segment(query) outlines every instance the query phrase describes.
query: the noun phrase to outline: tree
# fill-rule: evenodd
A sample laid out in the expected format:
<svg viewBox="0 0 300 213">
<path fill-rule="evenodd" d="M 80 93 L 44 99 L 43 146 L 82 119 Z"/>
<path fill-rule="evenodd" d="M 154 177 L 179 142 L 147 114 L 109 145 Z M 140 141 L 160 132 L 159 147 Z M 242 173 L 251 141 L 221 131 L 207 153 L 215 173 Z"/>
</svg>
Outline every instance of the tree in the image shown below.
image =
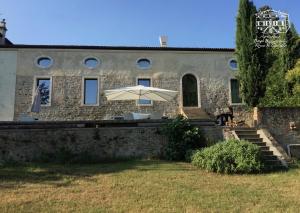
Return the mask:
<svg viewBox="0 0 300 213">
<path fill-rule="evenodd" d="M 289 105 L 293 106 L 297 106 L 300 107 L 300 59 L 299 59 L 296 64 L 295 67 L 287 72 L 285 78 L 287 81 L 287 82 L 289 89 L 289 95 L 286 99 L 286 101 Z"/>
<path fill-rule="evenodd" d="M 49 102 L 49 96 L 50 92 L 49 90 L 49 86 L 47 86 L 45 82 L 42 82 L 39 86 L 40 93 L 41 97 L 41 104 L 48 104 Z"/>
<path fill-rule="evenodd" d="M 287 33 L 284 33 L 277 39 L 282 41 L 281 43 L 287 45 L 279 47 L 269 47 L 270 57 L 272 57 L 272 65 L 269 69 L 268 74 L 266 80 L 267 85 L 266 90 L 265 97 L 261 100 L 260 105 L 265 106 L 292 106 L 297 105 L 293 98 L 291 100 L 290 97 L 293 97 L 293 90 L 290 83 L 286 77 L 287 71 L 293 68 L 297 60 L 300 56 L 299 52 L 300 46 L 299 37 L 293 24 L 290 29 Z"/>
<path fill-rule="evenodd" d="M 264 57 L 266 54 L 260 48 L 256 47 L 255 41 L 257 37 L 256 24 L 256 8 L 252 1 L 246 0 L 240 0 L 238 13 L 237 20 L 236 43 L 236 52 L 238 63 L 238 78 L 240 82 L 241 86 L 241 94 L 244 101 L 247 105 L 252 106 L 256 106 L 259 102 L 260 98 L 264 96 L 265 91 L 265 87 L 266 67 L 264 61 Z"/>
</svg>

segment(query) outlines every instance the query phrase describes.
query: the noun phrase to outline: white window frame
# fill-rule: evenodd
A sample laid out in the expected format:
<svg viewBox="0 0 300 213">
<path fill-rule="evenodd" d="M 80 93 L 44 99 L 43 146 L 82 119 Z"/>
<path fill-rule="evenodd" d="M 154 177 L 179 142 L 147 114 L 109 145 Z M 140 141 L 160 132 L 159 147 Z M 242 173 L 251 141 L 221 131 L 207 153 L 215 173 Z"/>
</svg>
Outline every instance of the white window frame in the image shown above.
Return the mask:
<svg viewBox="0 0 300 213">
<path fill-rule="evenodd" d="M 82 78 L 81 95 L 81 106 L 99 106 L 100 104 L 100 80 L 99 76 L 83 76 Z M 97 80 L 98 85 L 97 86 L 97 103 L 95 104 L 86 104 L 84 103 L 85 97 L 85 80 Z"/>
<path fill-rule="evenodd" d="M 245 104 L 242 98 L 241 97 L 242 101 L 243 102 L 237 103 L 232 103 L 232 95 L 231 91 L 232 93 L 231 88 L 231 80 L 237 80 L 238 82 L 238 79 L 234 78 L 230 78 L 229 81 L 228 86 L 229 84 L 229 99 L 230 105 L 234 106 L 245 105 Z"/>
<path fill-rule="evenodd" d="M 144 76 L 146 77 L 140 76 L 136 78 L 136 85 L 139 85 L 138 82 L 140 79 L 149 79 L 150 81 L 150 87 L 152 87 L 152 78 L 150 77 Z M 140 104 L 138 99 L 137 101 L 136 99 L 136 106 L 153 106 L 153 102 L 154 101 L 150 100 L 150 104 Z"/>
<path fill-rule="evenodd" d="M 38 80 L 44 79 L 48 79 L 50 80 L 49 89 L 50 87 L 49 102 L 48 104 L 41 104 L 41 107 L 49 107 L 51 106 L 52 98 L 52 89 L 53 91 L 52 82 L 52 76 L 34 76 L 34 81 L 32 93 L 32 103 L 34 99 L 34 94 L 37 88 L 37 84 Z"/>
</svg>

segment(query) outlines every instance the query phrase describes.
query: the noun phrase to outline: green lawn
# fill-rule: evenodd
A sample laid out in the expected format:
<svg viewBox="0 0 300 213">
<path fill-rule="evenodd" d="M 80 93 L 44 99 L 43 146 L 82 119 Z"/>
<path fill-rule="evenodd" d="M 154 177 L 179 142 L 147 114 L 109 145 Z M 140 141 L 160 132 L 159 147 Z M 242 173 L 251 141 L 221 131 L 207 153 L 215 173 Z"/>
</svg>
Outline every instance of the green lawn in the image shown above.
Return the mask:
<svg viewBox="0 0 300 213">
<path fill-rule="evenodd" d="M 159 161 L 126 161 L 128 162 L 85 165 L 60 165 L 46 164 L 0 167 L 0 212 L 112 212 L 216 212 L 259 212 L 299 212 L 300 206 L 300 169 L 296 168 L 286 172 L 280 172 L 261 175 L 223 175 L 205 172 L 185 163 L 178 163 Z"/>
</svg>

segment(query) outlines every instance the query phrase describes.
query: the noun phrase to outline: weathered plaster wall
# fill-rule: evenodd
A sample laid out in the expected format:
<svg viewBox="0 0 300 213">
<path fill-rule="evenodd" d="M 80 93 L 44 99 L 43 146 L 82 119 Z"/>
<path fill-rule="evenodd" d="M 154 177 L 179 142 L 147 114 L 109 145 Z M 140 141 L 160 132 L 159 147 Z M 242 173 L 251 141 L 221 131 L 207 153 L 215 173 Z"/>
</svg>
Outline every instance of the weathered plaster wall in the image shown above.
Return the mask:
<svg viewBox="0 0 300 213">
<path fill-rule="evenodd" d="M 17 74 L 15 120 L 17 120 L 20 114 L 26 112 L 30 106 L 32 99 L 32 93 L 34 86 L 34 78 L 39 77 L 52 77 L 51 107 L 43 107 L 41 113 L 35 116 L 42 120 L 71 120 L 102 119 L 106 116 L 120 115 L 124 113 L 138 110 L 135 101 L 119 102 L 107 102 L 103 94 L 104 90 L 136 85 L 137 78 L 151 78 L 152 86 L 167 89 L 175 90 L 180 92 L 176 100 L 168 103 L 164 103 L 154 102 L 153 106 L 147 106 L 141 107 L 141 111 L 165 111 L 169 116 L 173 116 L 178 113 L 178 108 L 182 105 L 181 84 L 181 79 L 183 75 L 189 73 L 195 75 L 198 81 L 200 105 L 208 111 L 214 111 L 214 105 L 208 103 L 210 96 L 211 88 L 209 86 L 212 80 L 223 88 L 221 97 L 229 97 L 229 82 L 230 78 L 234 78 L 236 71 L 232 71 L 228 66 L 228 62 L 233 56 L 233 52 L 205 52 L 173 51 L 117 50 L 69 50 L 37 49 L 19 49 L 18 54 L 19 62 L 18 60 Z M 82 103 L 82 79 L 85 77 L 98 77 L 100 82 L 100 102 L 99 106 L 84 106 Z M 53 66 L 47 69 L 38 68 L 35 64 L 35 59 L 40 56 L 50 56 L 54 62 Z M 90 56 L 95 57 L 101 61 L 101 65 L 91 70 L 82 65 L 83 59 Z M 149 58 L 152 62 L 151 69 L 143 70 L 137 68 L 136 61 L 140 58 Z"/>
<path fill-rule="evenodd" d="M 15 93 L 16 76 L 17 58 L 17 52 L 15 51 L 11 51 L 1 50 L 0 53 L 0 121 L 12 121 L 14 117 L 14 113 Z"/>
</svg>

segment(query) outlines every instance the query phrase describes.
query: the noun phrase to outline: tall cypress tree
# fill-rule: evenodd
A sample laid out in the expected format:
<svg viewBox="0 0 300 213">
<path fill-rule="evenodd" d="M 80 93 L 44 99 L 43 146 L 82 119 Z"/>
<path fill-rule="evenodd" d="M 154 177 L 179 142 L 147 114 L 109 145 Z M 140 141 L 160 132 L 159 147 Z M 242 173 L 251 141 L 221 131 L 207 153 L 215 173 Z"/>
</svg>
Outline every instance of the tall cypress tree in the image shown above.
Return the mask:
<svg viewBox="0 0 300 213">
<path fill-rule="evenodd" d="M 247 105 L 251 106 L 255 106 L 259 104 L 259 99 L 264 96 L 265 88 L 265 79 L 266 73 L 263 66 L 261 64 L 262 58 L 259 57 L 263 55 L 255 45 L 256 33 L 256 8 L 252 1 L 246 0 L 240 0 L 238 13 L 237 20 L 236 43 L 236 52 L 238 63 L 239 72 L 238 73 L 238 77 L 240 81 L 241 89 L 241 93 L 244 101 Z"/>
</svg>

